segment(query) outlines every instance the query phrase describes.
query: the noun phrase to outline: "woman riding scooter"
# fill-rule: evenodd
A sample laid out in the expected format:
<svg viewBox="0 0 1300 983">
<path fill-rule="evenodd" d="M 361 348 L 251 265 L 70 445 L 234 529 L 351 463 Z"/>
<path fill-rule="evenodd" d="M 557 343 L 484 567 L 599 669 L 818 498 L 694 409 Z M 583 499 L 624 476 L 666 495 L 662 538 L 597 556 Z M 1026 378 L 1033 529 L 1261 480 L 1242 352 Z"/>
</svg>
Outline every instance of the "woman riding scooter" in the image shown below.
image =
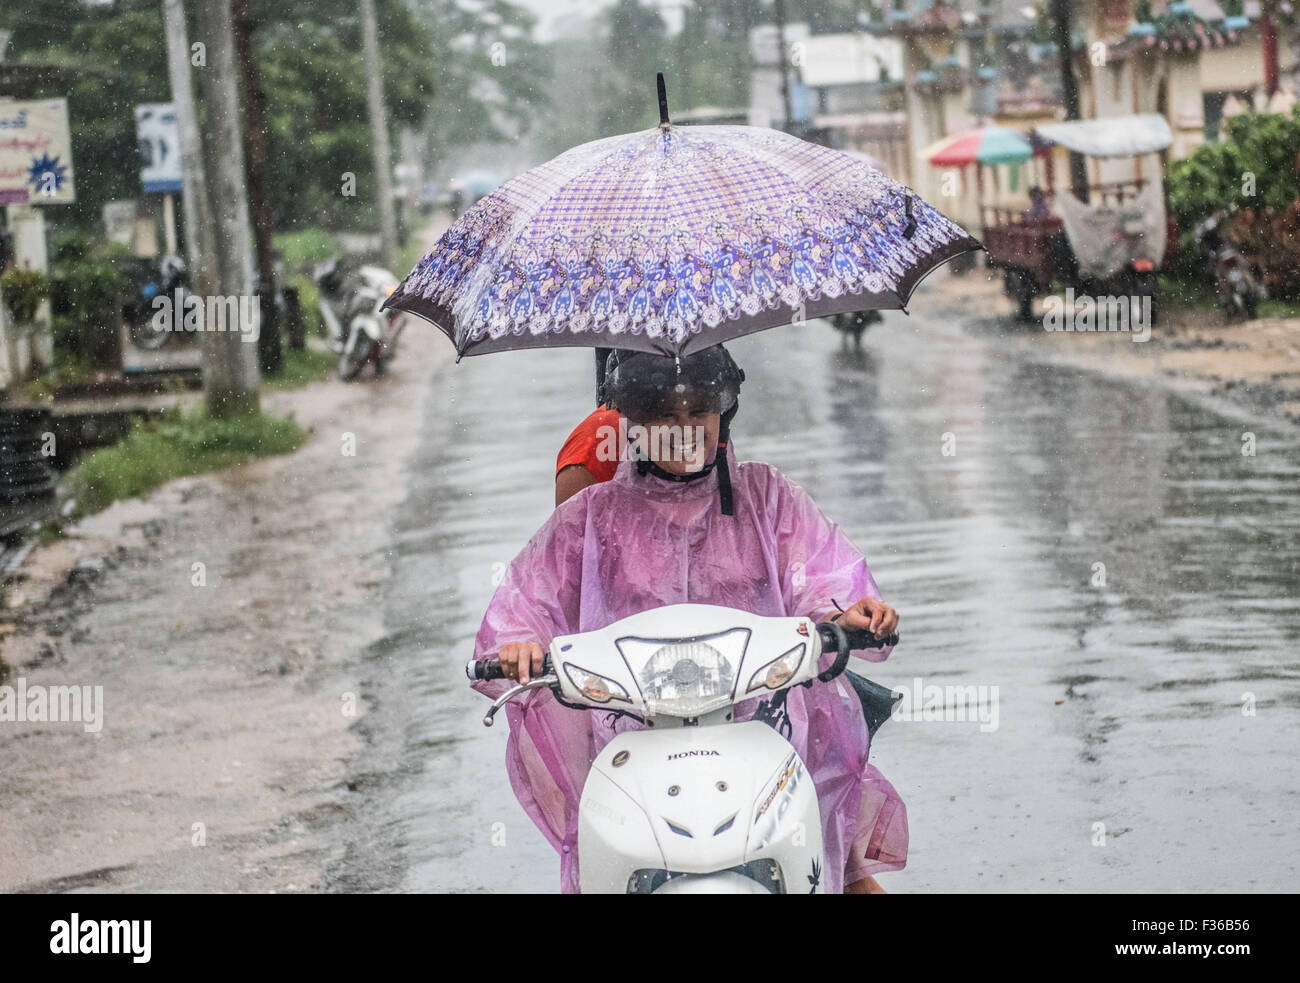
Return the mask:
<svg viewBox="0 0 1300 983">
<path fill-rule="evenodd" d="M 718 604 L 772 616 L 803 616 L 888 635 L 897 627 L 898 614 L 882 601 L 862 554 L 797 485 L 766 464 L 736 462 L 728 438 L 743 375 L 721 345 L 681 359 L 643 353 L 614 353 L 604 387 L 609 404 L 626 418 L 628 440 L 613 479 L 584 488 L 558 508 L 508 568 L 489 606 L 476 640 L 476 659 L 499 656 L 506 677 L 524 682 L 542 672 L 545 649 L 556 635 L 593 630 L 640 611 L 683 602 Z M 870 740 L 859 702 L 848 682 L 840 678 L 827 685 L 790 690 L 785 707 L 793 744 L 810 771 L 819 799 L 829 892 L 872 893 L 880 890 L 871 875 L 905 866 L 908 836 L 905 806 L 891 784 L 867 760 Z M 545 688 L 506 708 L 511 730 L 506 756 L 510 781 L 524 809 L 561 854 L 562 890 L 576 891 L 578 805 L 590 761 L 617 732 L 641 726 L 629 718 L 567 709 Z M 737 721 L 752 718 L 759 701 L 738 704 Z M 875 662 L 888 656 L 886 648 L 864 655 Z"/>
</svg>

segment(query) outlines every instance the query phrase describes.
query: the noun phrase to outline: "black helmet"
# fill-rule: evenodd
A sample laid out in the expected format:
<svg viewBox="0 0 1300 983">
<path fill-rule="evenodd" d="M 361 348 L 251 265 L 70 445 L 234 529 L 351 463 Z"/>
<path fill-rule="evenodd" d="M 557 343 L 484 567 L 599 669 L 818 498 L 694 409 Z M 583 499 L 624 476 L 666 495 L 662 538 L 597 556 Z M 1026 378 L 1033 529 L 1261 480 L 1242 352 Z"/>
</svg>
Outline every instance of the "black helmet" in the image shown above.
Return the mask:
<svg viewBox="0 0 1300 983">
<path fill-rule="evenodd" d="M 688 356 L 674 356 L 614 350 L 609 356 L 604 381 L 603 398 L 612 407 L 634 422 L 652 420 L 665 414 L 674 400 L 688 394 L 705 402 L 709 411 L 721 413 L 718 448 L 714 462 L 692 476 L 672 475 L 648 460 L 638 461 L 637 470 L 640 475 L 652 473 L 669 481 L 688 481 L 702 478 L 716 467 L 722 514 L 734 515 L 732 485 L 726 457 L 730 423 L 737 411 L 739 391 L 745 375 L 722 345 L 716 345 Z"/>
<path fill-rule="evenodd" d="M 718 344 L 690 355 L 680 357 L 642 352 L 612 351 L 607 362 L 604 383 L 604 398 L 610 406 L 637 423 L 664 415 L 674 401 L 687 394 L 702 399 L 711 411 L 726 415 L 735 408 L 744 374 L 724 348 Z"/>
</svg>

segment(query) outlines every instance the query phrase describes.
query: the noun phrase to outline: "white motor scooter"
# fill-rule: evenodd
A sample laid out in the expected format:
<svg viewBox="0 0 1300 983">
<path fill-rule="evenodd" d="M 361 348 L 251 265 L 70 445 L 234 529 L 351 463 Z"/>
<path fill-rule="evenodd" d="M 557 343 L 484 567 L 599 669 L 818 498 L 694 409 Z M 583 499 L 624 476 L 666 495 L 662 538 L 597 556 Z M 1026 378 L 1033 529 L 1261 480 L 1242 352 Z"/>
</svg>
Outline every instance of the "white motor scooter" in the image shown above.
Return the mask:
<svg viewBox="0 0 1300 983">
<path fill-rule="evenodd" d="M 363 265 L 354 269 L 349 264 L 336 260 L 317 266 L 313 275 L 318 288 L 321 315 L 326 325 L 330 348 L 340 355 L 339 375 L 345 382 L 355 379 L 368 362 L 374 362 L 376 373 L 382 374 L 395 355 L 397 341 L 405 323 L 405 314 L 396 310 L 383 311 L 383 304 L 398 286 L 399 281 L 393 274 L 377 266 Z"/>
<path fill-rule="evenodd" d="M 790 687 L 830 681 L 845 670 L 850 650 L 883 646 L 897 641 L 799 617 L 764 617 L 720 606 L 680 603 L 636 614 L 596 631 L 557 637 L 550 646 L 544 674 L 500 696 L 483 721 L 487 726 L 505 703 L 536 688 L 547 687 L 567 707 L 627 714 L 645 723 L 646 729 L 619 733 L 601 750 L 592 765 L 580 800 L 578 843 L 580 887 L 584 893 L 821 893 L 824 863 L 818 798 L 807 769 L 790 742 L 768 723 Z M 465 669 L 471 679 L 503 678 L 498 660 L 471 661 Z M 734 705 L 757 698 L 767 700 L 753 720 L 734 724 Z M 828 651 L 836 652 L 835 664 L 819 674 L 819 659 Z M 888 706 L 893 699 L 883 687 L 877 687 Z"/>
</svg>

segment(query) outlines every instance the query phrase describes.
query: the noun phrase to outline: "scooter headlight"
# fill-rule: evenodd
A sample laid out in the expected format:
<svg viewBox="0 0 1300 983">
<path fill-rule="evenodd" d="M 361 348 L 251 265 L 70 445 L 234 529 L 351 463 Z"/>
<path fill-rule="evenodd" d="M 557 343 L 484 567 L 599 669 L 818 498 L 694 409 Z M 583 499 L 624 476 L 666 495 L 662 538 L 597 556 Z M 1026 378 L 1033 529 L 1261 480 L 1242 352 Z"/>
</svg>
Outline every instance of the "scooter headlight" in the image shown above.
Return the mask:
<svg viewBox="0 0 1300 983">
<path fill-rule="evenodd" d="M 681 717 L 696 717 L 728 705 L 732 702 L 736 676 L 749 636 L 749 629 L 733 629 L 716 635 L 686 639 L 649 639 L 623 638 L 616 643 L 638 683 L 650 714 L 663 713 Z"/>
<path fill-rule="evenodd" d="M 697 641 L 663 645 L 653 653 L 641 672 L 640 682 L 645 697 L 683 716 L 696 716 L 727 705 L 730 701 L 734 678 L 733 666 L 716 647 Z"/>
<path fill-rule="evenodd" d="M 802 662 L 807 647 L 805 643 L 801 643 L 772 661 L 761 667 L 751 676 L 746 690 L 746 694 L 763 689 L 776 690 L 785 685 L 795 674 Z"/>
<path fill-rule="evenodd" d="M 564 663 L 564 671 L 575 687 L 588 699 L 601 704 L 615 700 L 630 702 L 627 692 L 619 683 L 607 677 L 594 673 L 572 664 Z"/>
</svg>

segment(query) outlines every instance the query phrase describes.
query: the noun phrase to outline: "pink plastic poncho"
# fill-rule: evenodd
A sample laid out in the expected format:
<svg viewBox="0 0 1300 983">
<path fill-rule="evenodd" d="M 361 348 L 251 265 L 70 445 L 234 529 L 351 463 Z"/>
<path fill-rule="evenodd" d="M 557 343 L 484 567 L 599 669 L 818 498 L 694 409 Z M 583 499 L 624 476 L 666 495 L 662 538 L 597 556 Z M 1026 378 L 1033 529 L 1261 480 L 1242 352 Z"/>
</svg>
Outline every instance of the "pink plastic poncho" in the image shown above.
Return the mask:
<svg viewBox="0 0 1300 983">
<path fill-rule="evenodd" d="M 475 658 L 493 657 L 509 642 L 535 641 L 547 648 L 554 636 L 598 629 L 624 617 L 658 606 L 687 602 L 719 604 L 768 616 L 807 616 L 819 621 L 840 605 L 880 595 L 863 556 L 802 489 L 771 466 L 731 458 L 735 516 L 721 514 L 716 473 L 685 484 L 637 474 L 633 461 L 622 461 L 613 480 L 589 487 L 559 506 L 511 564 L 492 599 L 476 639 Z M 826 858 L 826 891 L 833 894 L 866 875 L 904 867 L 909 842 L 905 807 L 892 785 L 868 762 L 869 736 L 857 697 L 843 675 L 830 683 L 790 689 L 787 704 L 793 743 L 812 776 L 819 800 Z M 506 706 L 510 730 L 505 759 L 511 784 L 523 808 L 561 855 L 562 891 L 578 892 L 577 818 L 580 796 L 592 760 L 615 733 L 642 726 L 629 718 L 562 707 L 548 690 L 540 689 Z M 495 681 L 474 684 L 482 694 L 495 698 L 514 683 Z M 757 699 L 737 705 L 737 721 L 752 718 Z M 888 657 L 889 649 L 857 653 L 875 662 Z"/>
</svg>

